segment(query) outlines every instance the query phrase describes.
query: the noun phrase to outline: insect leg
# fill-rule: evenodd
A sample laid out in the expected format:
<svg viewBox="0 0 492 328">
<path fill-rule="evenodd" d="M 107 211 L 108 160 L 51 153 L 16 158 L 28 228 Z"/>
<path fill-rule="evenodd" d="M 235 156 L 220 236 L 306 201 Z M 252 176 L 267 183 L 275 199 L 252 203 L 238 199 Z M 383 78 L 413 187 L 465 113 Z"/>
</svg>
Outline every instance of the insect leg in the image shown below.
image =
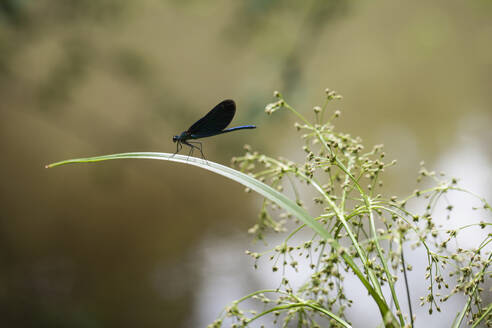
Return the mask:
<svg viewBox="0 0 492 328">
<path fill-rule="evenodd" d="M 175 155 L 181 150 L 182 146 L 180 141 L 177 141 L 177 146 L 175 154 L 174 152 L 173 155 L 170 157 L 174 157 L 174 155 Z"/>
<path fill-rule="evenodd" d="M 198 148 L 198 147 L 194 145 L 194 144 L 187 141 L 182 141 L 182 143 L 190 147 L 190 151 L 188 155 L 188 159 L 193 153 L 194 148 Z"/>
<path fill-rule="evenodd" d="M 205 158 L 203 151 L 202 150 L 202 143 L 197 141 L 191 142 L 189 140 L 189 143 L 194 144 L 194 147 L 198 149 L 200 152 L 202 156 L 202 158 L 206 160 L 206 156 Z M 197 146 L 198 145 L 200 146 Z"/>
</svg>

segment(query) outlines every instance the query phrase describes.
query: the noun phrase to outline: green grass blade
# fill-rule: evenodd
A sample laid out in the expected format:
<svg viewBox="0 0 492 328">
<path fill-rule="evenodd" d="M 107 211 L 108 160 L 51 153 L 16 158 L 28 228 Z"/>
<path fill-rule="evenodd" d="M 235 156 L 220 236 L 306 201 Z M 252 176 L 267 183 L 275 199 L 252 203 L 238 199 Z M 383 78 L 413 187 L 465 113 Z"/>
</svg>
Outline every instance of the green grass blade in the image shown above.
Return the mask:
<svg viewBox="0 0 492 328">
<path fill-rule="evenodd" d="M 282 208 L 287 212 L 296 217 L 310 227 L 329 243 L 333 247 L 338 251 L 341 251 L 341 246 L 322 225 L 312 217 L 301 207 L 281 193 L 264 183 L 246 174 L 226 166 L 216 163 L 193 157 L 189 157 L 181 155 L 175 155 L 168 153 L 146 152 L 132 152 L 93 157 L 72 159 L 58 162 L 46 165 L 46 169 L 62 165 L 80 163 L 87 163 L 118 159 L 154 159 L 171 161 L 196 166 L 216 173 L 240 183 L 270 200 Z M 363 284 L 376 302 L 384 318 L 389 315 L 392 320 L 386 326 L 396 327 L 397 325 L 386 303 L 377 293 L 364 276 L 364 275 L 347 251 L 343 251 L 341 255 Z"/>
<path fill-rule="evenodd" d="M 124 153 L 101 156 L 93 157 L 72 159 L 58 162 L 46 165 L 46 169 L 62 165 L 80 163 L 88 163 L 95 162 L 118 159 L 154 159 L 178 162 L 199 167 L 221 175 L 240 183 L 246 187 L 260 194 L 280 206 L 286 211 L 304 222 L 325 239 L 331 239 L 330 235 L 319 222 L 315 221 L 306 211 L 284 195 L 271 187 L 246 174 L 226 166 L 216 163 L 193 157 L 189 157 L 177 154 L 173 156 L 169 153 L 143 152 L 135 152 L 131 153 Z"/>
</svg>

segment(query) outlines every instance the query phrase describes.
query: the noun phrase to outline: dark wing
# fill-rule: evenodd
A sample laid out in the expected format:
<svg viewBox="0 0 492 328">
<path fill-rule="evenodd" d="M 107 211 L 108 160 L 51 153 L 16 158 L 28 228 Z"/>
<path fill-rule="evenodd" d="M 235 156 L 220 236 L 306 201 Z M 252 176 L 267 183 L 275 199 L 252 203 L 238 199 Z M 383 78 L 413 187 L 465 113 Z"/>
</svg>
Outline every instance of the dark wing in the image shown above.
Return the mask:
<svg viewBox="0 0 492 328">
<path fill-rule="evenodd" d="M 202 118 L 192 125 L 188 130 L 189 133 L 193 135 L 207 136 L 217 134 L 229 125 L 233 118 L 235 113 L 235 102 L 232 100 L 224 100 L 213 108 L 213 109 Z"/>
</svg>

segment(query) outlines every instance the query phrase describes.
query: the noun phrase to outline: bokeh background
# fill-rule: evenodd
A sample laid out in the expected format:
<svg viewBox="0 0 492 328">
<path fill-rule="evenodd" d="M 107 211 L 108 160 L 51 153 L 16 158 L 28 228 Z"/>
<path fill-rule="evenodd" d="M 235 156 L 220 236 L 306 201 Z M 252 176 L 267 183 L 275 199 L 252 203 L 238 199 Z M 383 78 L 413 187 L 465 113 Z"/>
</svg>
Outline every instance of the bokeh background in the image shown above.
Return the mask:
<svg viewBox="0 0 492 328">
<path fill-rule="evenodd" d="M 62 0 L 42 1 L 0 0 L 0 326 L 5 327 L 202 327 L 211 322 L 228 303 L 258 288 L 278 286 L 279 279 L 256 270 L 243 250 L 254 247 L 246 231 L 255 221 L 261 200 L 233 182 L 194 167 L 159 161 L 119 161 L 45 169 L 47 163 L 70 158 L 133 151 L 174 152 L 172 136 L 184 130 L 222 99 L 234 98 L 238 106 L 234 124 L 255 124 L 259 128 L 205 140 L 204 149 L 209 160 L 229 164 L 231 157 L 242 154 L 243 143 L 273 155 L 302 159 L 293 118 L 281 111 L 270 117 L 263 112 L 275 89 L 281 91 L 292 105 L 309 116 L 313 106 L 322 104 L 326 86 L 335 89 L 345 97 L 329 109 L 343 111 L 337 129 L 362 137 L 368 147 L 384 142 L 388 157 L 397 159 L 399 164 L 387 174 L 385 187 L 388 193 L 402 195 L 413 191 L 420 160 L 425 160 L 428 167 L 460 177 L 463 184 L 490 200 L 492 193 L 492 2 L 484 0 L 391 1 L 313 0 L 184 1 Z M 448 326 L 455 312 L 439 317 L 434 326 Z M 426 293 L 424 285 L 415 287 L 415 298 Z"/>
</svg>

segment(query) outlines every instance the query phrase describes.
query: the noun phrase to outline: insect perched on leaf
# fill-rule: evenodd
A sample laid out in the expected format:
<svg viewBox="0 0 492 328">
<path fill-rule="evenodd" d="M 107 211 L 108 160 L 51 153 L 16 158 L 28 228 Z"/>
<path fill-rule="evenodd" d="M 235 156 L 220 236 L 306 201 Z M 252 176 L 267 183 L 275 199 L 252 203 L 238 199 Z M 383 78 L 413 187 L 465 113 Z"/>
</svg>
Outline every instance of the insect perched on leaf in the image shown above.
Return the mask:
<svg viewBox="0 0 492 328">
<path fill-rule="evenodd" d="M 236 108 L 235 102 L 229 99 L 221 102 L 203 117 L 193 124 L 190 128 L 179 135 L 175 135 L 173 138 L 173 142 L 177 143 L 177 147 L 176 151 L 173 155 L 179 152 L 182 148 L 182 144 L 189 146 L 190 148 L 189 156 L 191 156 L 195 148 L 199 150 L 203 158 L 205 158 L 202 150 L 202 146 L 201 142 L 189 141 L 190 140 L 198 139 L 217 135 L 243 129 L 253 129 L 257 126 L 249 125 L 239 126 L 225 129 L 230 123 L 234 116 Z"/>
</svg>

